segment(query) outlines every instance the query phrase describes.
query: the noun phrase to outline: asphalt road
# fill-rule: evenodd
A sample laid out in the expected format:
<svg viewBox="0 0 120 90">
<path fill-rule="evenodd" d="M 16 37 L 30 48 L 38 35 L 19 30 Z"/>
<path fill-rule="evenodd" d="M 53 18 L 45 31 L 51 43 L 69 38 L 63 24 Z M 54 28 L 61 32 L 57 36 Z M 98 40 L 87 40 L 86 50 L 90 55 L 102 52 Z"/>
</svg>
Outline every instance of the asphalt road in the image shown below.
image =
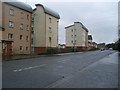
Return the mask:
<svg viewBox="0 0 120 90">
<path fill-rule="evenodd" d="M 117 52 L 110 50 L 106 50 L 104 51 L 97 51 L 81 52 L 77 53 L 61 54 L 50 56 L 45 56 L 38 58 L 27 59 L 21 60 L 7 61 L 3 62 L 2 68 L 3 72 L 2 77 L 2 87 L 5 88 L 57 88 L 55 87 L 60 88 L 117 88 L 118 86 L 118 69 L 117 56 L 115 56 Z M 110 62 L 106 62 L 109 60 L 111 60 Z M 110 55 L 113 55 L 111 58 Z"/>
</svg>

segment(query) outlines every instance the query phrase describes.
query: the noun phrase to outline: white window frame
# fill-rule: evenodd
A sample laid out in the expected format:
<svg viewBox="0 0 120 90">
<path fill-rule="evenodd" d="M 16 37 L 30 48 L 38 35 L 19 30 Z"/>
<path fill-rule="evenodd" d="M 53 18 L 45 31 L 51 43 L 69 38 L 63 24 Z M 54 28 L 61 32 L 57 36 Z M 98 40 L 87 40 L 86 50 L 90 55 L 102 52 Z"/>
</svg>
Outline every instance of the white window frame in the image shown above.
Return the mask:
<svg viewBox="0 0 120 90">
<path fill-rule="evenodd" d="M 20 29 L 23 30 L 23 24 L 20 24 Z"/>
<path fill-rule="evenodd" d="M 9 21 L 9 28 L 13 28 L 14 26 L 14 22 L 13 21 Z"/>
<path fill-rule="evenodd" d="M 13 34 L 9 33 L 8 35 L 8 39 L 13 39 Z"/>
<path fill-rule="evenodd" d="M 10 7 L 9 11 L 9 15 L 14 16 L 14 9 L 11 9 Z"/>
</svg>

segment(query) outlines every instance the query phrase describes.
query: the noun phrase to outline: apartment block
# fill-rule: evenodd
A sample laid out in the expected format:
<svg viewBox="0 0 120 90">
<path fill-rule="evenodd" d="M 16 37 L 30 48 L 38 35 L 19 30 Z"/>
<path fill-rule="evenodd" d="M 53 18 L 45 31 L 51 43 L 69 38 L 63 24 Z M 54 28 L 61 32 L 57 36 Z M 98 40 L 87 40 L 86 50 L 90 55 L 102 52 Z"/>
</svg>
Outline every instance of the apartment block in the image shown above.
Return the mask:
<svg viewBox="0 0 120 90">
<path fill-rule="evenodd" d="M 88 47 L 90 50 L 93 46 L 92 39 L 93 41 L 92 35 L 88 35 Z"/>
<path fill-rule="evenodd" d="M 58 13 L 40 4 L 36 4 L 36 8 L 33 11 L 32 30 L 31 40 L 32 44 L 31 45 L 33 52 L 38 53 L 44 53 L 47 48 L 54 48 L 58 47 L 58 25 L 60 17 Z"/>
<path fill-rule="evenodd" d="M 4 56 L 9 56 L 15 54 L 30 54 L 31 48 L 30 49 L 31 45 L 31 40 L 30 42 L 31 36 L 31 20 L 32 10 L 31 6 L 28 5 L 24 3 L 20 2 L 2 2 L 2 31 L 1 29 L 2 33 L 2 51 Z"/>
<path fill-rule="evenodd" d="M 77 51 L 86 50 L 88 46 L 88 29 L 80 22 L 74 22 L 74 24 L 69 26 L 65 27 L 66 33 L 66 48 L 76 48 L 79 50 Z"/>
</svg>

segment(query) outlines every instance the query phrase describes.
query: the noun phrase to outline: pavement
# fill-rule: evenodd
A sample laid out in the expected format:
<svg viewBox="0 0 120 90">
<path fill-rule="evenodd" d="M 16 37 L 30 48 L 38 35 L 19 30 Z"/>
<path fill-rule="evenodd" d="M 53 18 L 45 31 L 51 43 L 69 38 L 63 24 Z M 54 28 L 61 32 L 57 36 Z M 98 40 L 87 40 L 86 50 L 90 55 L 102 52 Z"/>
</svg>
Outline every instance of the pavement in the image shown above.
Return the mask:
<svg viewBox="0 0 120 90">
<path fill-rule="evenodd" d="M 118 88 L 118 57 L 117 59 L 118 52 L 111 50 L 107 50 L 103 51 L 93 51 L 78 53 L 69 54 L 65 54 L 49 56 L 27 59 L 19 60 L 7 61 L 3 62 L 2 69 L 3 75 L 2 73 L 3 76 L 2 81 L 3 79 L 3 83 L 2 87 L 5 88 Z"/>
</svg>

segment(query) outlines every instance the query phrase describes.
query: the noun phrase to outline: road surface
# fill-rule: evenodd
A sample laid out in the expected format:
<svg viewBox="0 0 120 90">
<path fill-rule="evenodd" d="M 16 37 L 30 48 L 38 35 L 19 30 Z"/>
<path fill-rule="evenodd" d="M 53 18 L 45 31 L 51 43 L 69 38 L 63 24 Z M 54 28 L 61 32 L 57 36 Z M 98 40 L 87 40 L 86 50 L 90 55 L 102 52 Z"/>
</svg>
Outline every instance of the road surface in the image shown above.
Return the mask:
<svg viewBox="0 0 120 90">
<path fill-rule="evenodd" d="M 61 54 L 49 56 L 44 56 L 37 58 L 28 59 L 9 61 L 4 61 L 3 64 L 3 82 L 2 84 L 3 88 L 118 88 L 118 54 L 116 51 L 110 50 L 106 50 L 104 51 L 95 51 L 81 52 L 75 53 Z"/>
</svg>

